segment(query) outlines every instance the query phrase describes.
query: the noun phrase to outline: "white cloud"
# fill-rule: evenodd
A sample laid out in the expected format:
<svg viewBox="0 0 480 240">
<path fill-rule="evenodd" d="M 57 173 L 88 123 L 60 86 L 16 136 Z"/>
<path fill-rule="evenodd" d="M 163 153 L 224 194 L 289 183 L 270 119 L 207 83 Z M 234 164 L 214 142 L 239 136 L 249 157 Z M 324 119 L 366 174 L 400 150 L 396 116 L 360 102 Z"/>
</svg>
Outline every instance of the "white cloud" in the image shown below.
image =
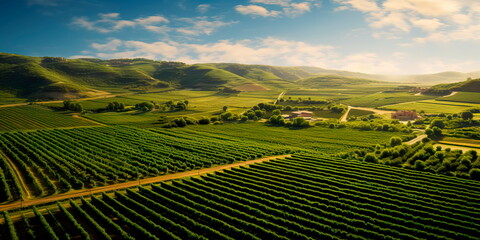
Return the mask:
<svg viewBox="0 0 480 240">
<path fill-rule="evenodd" d="M 162 16 L 151 16 L 129 20 L 120 19 L 120 13 L 98 13 L 99 19 L 97 20 L 90 20 L 86 17 L 77 17 L 73 18 L 72 24 L 89 30 L 94 31 L 101 33 L 108 33 L 120 30 L 129 27 L 141 26 L 150 31 L 159 32 L 159 30 L 167 30 L 169 29 L 158 25 L 165 24 L 169 22 L 169 20 Z"/>
<path fill-rule="evenodd" d="M 275 17 L 280 15 L 281 13 L 282 12 L 271 10 L 271 11 L 261 6 L 255 5 L 237 5 L 235 8 L 236 11 L 244 15 L 260 16 L 265 17 Z"/>
<path fill-rule="evenodd" d="M 290 0 L 250 0 L 250 2 L 256 4 L 246 5 L 237 5 L 235 8 L 236 11 L 244 15 L 260 16 L 265 17 L 278 17 L 282 16 L 295 17 L 311 11 L 312 7 L 321 7 L 320 1 L 316 0 L 308 0 L 297 2 L 298 1 L 293 2 Z M 274 7 L 275 9 L 267 9 L 267 7 L 270 8 Z M 267 6 L 261 6 L 257 4 L 262 4 Z"/>
<path fill-rule="evenodd" d="M 119 47 L 123 45 L 123 43 L 121 40 L 117 39 L 111 39 L 110 41 L 104 44 L 95 43 L 91 44 L 91 47 L 99 51 L 116 51 L 118 48 Z"/>
<path fill-rule="evenodd" d="M 439 19 L 412 19 L 411 22 L 413 25 L 426 31 L 434 31 L 438 29 L 440 27 L 444 25 Z"/>
<path fill-rule="evenodd" d="M 218 20 L 214 20 L 212 21 L 207 18 L 209 17 L 199 17 L 195 18 L 181 18 L 175 19 L 187 23 L 191 25 L 186 27 L 177 28 L 176 31 L 182 33 L 189 35 L 193 35 L 197 36 L 203 34 L 209 35 L 218 28 L 230 25 L 237 23 L 238 22 L 233 21 L 229 22 L 223 22 Z"/>
<path fill-rule="evenodd" d="M 142 25 L 147 25 L 159 23 L 168 23 L 169 21 L 169 20 L 162 16 L 148 16 L 150 17 L 140 18 L 135 19 L 135 22 Z"/>
<path fill-rule="evenodd" d="M 292 17 L 298 16 L 303 14 L 306 12 L 310 12 L 311 10 L 311 4 L 308 2 L 303 2 L 299 3 L 293 3 L 288 7 L 284 8 L 284 12 L 287 16 Z"/>
<path fill-rule="evenodd" d="M 250 2 L 254 3 L 258 3 L 271 5 L 288 6 L 290 5 L 291 0 L 250 0 Z"/>
<path fill-rule="evenodd" d="M 206 13 L 211 7 L 211 5 L 207 4 L 201 4 L 197 6 L 197 11 L 201 13 L 202 14 Z"/>
<path fill-rule="evenodd" d="M 474 35 L 478 33 L 477 27 L 470 23 L 480 22 L 480 3 L 467 0 L 388 0 L 381 2 L 374 0 L 334 0 L 339 6 L 335 8 L 336 11 L 347 10 L 359 11 L 365 13 L 366 19 L 370 26 L 381 31 L 372 34 L 377 38 L 386 38 L 390 39 L 395 38 L 406 37 L 414 35 L 424 35 L 412 37 L 416 43 L 424 43 L 432 41 L 437 41 L 478 40 Z M 404 46 L 412 44 L 403 43 Z M 413 32 L 412 30 L 421 30 Z"/>
<path fill-rule="evenodd" d="M 477 70 L 480 65 L 480 61 L 439 60 L 434 58 L 426 59 L 419 59 L 409 53 L 396 51 L 382 55 L 371 52 L 359 52 L 340 54 L 339 49 L 332 45 L 313 44 L 300 41 L 292 41 L 271 37 L 266 38 L 235 40 L 220 40 L 216 42 L 203 44 L 172 41 L 145 42 L 141 41 L 127 41 L 115 39 L 109 39 L 103 43 L 95 43 L 91 45 L 93 51 L 84 51 L 73 57 L 118 58 L 146 58 L 159 60 L 180 61 L 188 63 L 228 62 L 250 64 L 264 64 L 282 66 L 313 66 L 330 69 L 335 69 L 367 73 L 388 74 L 429 73 L 451 70 L 465 72 Z M 406 68 L 410 72 L 405 72 Z"/>
<path fill-rule="evenodd" d="M 336 9 L 339 10 L 344 10 L 349 9 L 349 5 L 348 7 L 349 4 L 351 8 L 364 12 L 376 11 L 379 9 L 377 5 L 376 1 L 368 0 L 333 0 L 336 2 L 344 5 L 346 5 Z"/>
<path fill-rule="evenodd" d="M 383 12 L 379 12 L 377 13 L 372 13 L 372 18 L 373 18 L 377 19 L 371 22 L 370 25 L 371 26 L 375 28 L 379 28 L 392 27 L 400 30 L 404 32 L 409 32 L 410 30 L 410 26 L 406 20 L 406 18 L 405 14 L 397 12 L 392 12 L 387 14 L 381 13 Z"/>
</svg>

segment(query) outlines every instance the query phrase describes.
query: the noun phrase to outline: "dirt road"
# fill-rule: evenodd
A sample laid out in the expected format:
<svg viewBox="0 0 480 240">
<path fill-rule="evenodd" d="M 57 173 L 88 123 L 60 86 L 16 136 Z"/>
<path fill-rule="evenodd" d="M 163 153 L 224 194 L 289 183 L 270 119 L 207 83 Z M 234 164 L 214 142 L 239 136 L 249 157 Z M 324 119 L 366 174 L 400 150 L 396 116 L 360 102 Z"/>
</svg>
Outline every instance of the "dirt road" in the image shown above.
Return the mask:
<svg viewBox="0 0 480 240">
<path fill-rule="evenodd" d="M 352 108 L 353 107 L 349 106 L 348 107 L 346 111 L 342 117 L 340 118 L 340 122 L 346 122 L 347 120 L 348 115 L 350 111 Z"/>
<path fill-rule="evenodd" d="M 422 140 L 428 136 L 425 134 L 421 134 L 423 135 L 420 135 L 413 139 L 407 142 L 406 143 L 406 144 L 411 145 L 412 145 Z"/>
<path fill-rule="evenodd" d="M 79 114 L 72 114 L 74 115 L 70 115 L 73 117 L 85 120 L 86 121 L 94 123 L 101 126 L 108 126 L 104 124 L 90 119 L 86 118 L 83 117 L 78 115 Z"/>
<path fill-rule="evenodd" d="M 102 192 L 133 187 L 135 186 L 153 183 L 170 180 L 187 177 L 196 176 L 207 173 L 218 171 L 235 167 L 241 166 L 268 161 L 272 159 L 284 159 L 292 155 L 280 155 L 276 156 L 269 157 L 253 160 L 218 166 L 214 167 L 171 174 L 160 176 L 144 179 L 137 181 L 132 181 L 121 183 L 100 187 L 90 189 L 76 190 L 65 193 L 43 198 L 30 200 L 26 200 L 22 202 L 18 202 L 7 204 L 0 205 L 0 211 L 10 210 L 22 207 L 53 202 L 70 198 L 84 196 Z"/>
</svg>

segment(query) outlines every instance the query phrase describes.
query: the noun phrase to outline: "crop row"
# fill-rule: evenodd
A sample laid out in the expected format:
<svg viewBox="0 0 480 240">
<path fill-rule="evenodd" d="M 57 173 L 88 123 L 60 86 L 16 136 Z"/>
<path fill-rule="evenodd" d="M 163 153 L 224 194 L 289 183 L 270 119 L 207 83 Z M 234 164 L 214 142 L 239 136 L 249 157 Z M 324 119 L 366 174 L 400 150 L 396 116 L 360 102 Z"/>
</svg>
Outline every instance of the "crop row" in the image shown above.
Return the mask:
<svg viewBox="0 0 480 240">
<path fill-rule="evenodd" d="M 188 139 L 184 136 L 161 132 L 154 132 L 137 128 L 123 127 L 103 127 L 62 130 L 41 130 L 34 132 L 21 132 L 0 134 L 0 184 L 13 186 L 0 193 L 0 201 L 18 199 L 21 195 L 8 193 L 16 190 L 15 179 L 10 170 L 7 161 L 16 166 L 30 193 L 35 196 L 42 196 L 72 189 L 79 189 L 148 177 L 175 172 L 197 169 L 215 165 L 224 164 L 293 152 L 295 148 L 290 148 L 279 145 L 260 144 L 241 139 L 224 140 L 211 137 L 199 139 L 195 137 Z"/>
<path fill-rule="evenodd" d="M 67 232 L 68 238 L 103 239 L 119 238 L 124 239 L 415 239 L 477 239 L 480 234 L 480 220 L 477 182 L 460 179 L 442 185 L 440 180 L 449 181 L 448 177 L 385 166 L 338 159 L 332 156 L 304 154 L 296 154 L 284 160 L 274 160 L 206 175 L 199 178 L 186 179 L 123 191 L 84 199 L 80 202 L 70 201 L 70 208 L 63 207 L 68 203 L 61 203 L 58 210 L 46 210 L 41 218 L 41 208 L 34 209 L 35 216 L 13 221 L 6 212 L 0 231 L 8 239 L 17 239 L 29 235 L 63 239 L 66 235 L 60 230 L 71 229 Z M 26 227 L 32 231 L 19 231 L 20 227 Z M 435 181 L 429 182 L 429 176 Z"/>
<path fill-rule="evenodd" d="M 86 126 L 94 126 L 98 124 L 86 120 L 55 112 L 40 106 L 21 106 L 15 107 L 0 108 L 0 127 L 0 131 L 22 130 L 29 129 L 35 129 L 54 128 L 63 127 Z"/>
</svg>

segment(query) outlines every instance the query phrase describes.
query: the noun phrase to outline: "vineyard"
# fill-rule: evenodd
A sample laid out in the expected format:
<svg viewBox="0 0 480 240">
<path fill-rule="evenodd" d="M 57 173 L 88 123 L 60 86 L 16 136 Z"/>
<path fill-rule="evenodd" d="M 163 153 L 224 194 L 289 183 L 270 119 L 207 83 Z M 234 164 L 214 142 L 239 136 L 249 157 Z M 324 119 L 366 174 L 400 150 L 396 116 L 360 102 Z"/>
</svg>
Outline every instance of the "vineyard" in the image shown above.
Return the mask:
<svg viewBox="0 0 480 240">
<path fill-rule="evenodd" d="M 176 172 L 197 169 L 217 165 L 293 152 L 299 149 L 278 144 L 268 144 L 230 137 L 205 136 L 186 132 L 180 134 L 170 131 L 152 131 L 136 128 L 119 126 L 113 127 L 82 128 L 63 130 L 41 130 L 33 132 L 0 133 L 0 202 L 49 195 L 74 189 L 88 188 Z"/>
<path fill-rule="evenodd" d="M 209 174 L 205 176 L 121 191 L 110 194 L 95 195 L 90 198 L 60 203 L 56 206 L 34 208 L 14 219 L 5 211 L 0 231 L 2 239 L 216 239 L 477 239 L 480 234 L 480 219 L 479 182 L 348 160 L 323 155 L 298 154 L 284 160 L 276 160 Z"/>
<path fill-rule="evenodd" d="M 99 125 L 95 123 L 82 118 L 76 118 L 68 115 L 57 113 L 44 107 L 38 106 L 20 106 L 16 107 L 0 108 L 0 131 L 24 130 L 69 127 L 90 126 L 96 126 Z"/>
<path fill-rule="evenodd" d="M 378 143 L 384 143 L 394 136 L 402 136 L 406 133 L 392 132 L 362 131 L 345 128 L 339 129 L 331 129 L 323 127 L 317 127 L 305 129 L 289 130 L 288 128 L 267 126 L 255 123 L 247 124 L 228 124 L 221 126 L 214 125 L 198 126 L 193 126 L 183 129 L 172 129 L 171 131 L 181 134 L 183 133 L 196 134 L 200 136 L 220 136 L 223 138 L 231 138 L 231 137 L 264 143 L 273 144 L 282 144 L 286 146 L 292 146 L 304 149 L 318 151 L 327 154 L 332 154 L 355 149 L 371 147 Z"/>
</svg>

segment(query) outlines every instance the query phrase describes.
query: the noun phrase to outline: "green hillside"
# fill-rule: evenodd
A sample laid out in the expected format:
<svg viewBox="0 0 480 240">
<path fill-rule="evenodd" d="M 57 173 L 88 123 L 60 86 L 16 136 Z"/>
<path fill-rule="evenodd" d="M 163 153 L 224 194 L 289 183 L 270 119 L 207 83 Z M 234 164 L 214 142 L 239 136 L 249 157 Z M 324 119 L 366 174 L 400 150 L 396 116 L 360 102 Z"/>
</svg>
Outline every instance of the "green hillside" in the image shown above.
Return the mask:
<svg viewBox="0 0 480 240">
<path fill-rule="evenodd" d="M 58 99 L 84 97 L 96 95 L 96 91 L 92 91 L 92 88 L 110 87 L 135 89 L 145 87 L 169 87 L 168 83 L 162 81 L 154 78 L 140 67 L 132 67 L 133 63 L 121 65 L 108 64 L 114 60 L 109 61 L 78 59 L 69 59 L 53 57 L 30 57 L 12 54 L 0 53 L 0 89 L 4 91 L 12 93 L 19 97 L 31 99 Z M 151 64 L 155 64 L 153 60 Z"/>
<path fill-rule="evenodd" d="M 469 78 L 468 80 L 461 82 L 452 83 L 448 84 L 439 84 L 431 87 L 426 93 L 428 94 L 441 95 L 445 95 L 451 93 L 452 91 L 471 92 L 480 92 L 480 78 L 478 79 L 473 79 Z"/>
<path fill-rule="evenodd" d="M 229 71 L 236 74 L 247 78 L 259 80 L 266 80 L 281 79 L 293 81 L 308 77 L 315 76 L 310 72 L 306 71 L 298 67 L 285 67 L 262 65 L 248 65 L 244 64 L 224 63 L 212 63 L 211 66 Z"/>
<path fill-rule="evenodd" d="M 325 88 L 346 87 L 354 85 L 374 83 L 378 83 L 378 81 L 371 80 L 360 78 L 345 77 L 333 75 L 328 75 L 324 76 L 319 76 L 303 79 L 296 81 L 300 86 L 307 88 Z"/>
</svg>

